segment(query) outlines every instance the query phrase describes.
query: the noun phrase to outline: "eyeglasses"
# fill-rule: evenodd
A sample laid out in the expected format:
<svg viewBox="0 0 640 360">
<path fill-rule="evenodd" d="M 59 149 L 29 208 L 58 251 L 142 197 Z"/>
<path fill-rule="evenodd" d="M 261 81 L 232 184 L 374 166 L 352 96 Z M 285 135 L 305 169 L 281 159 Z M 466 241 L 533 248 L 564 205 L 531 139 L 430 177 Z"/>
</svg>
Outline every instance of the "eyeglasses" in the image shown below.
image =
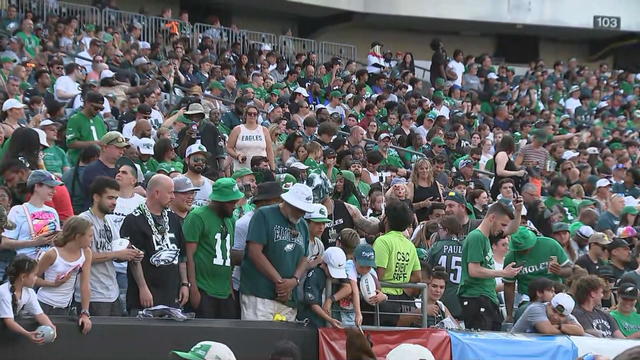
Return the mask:
<svg viewBox="0 0 640 360">
<path fill-rule="evenodd" d="M 198 163 L 206 163 L 207 159 L 204 157 L 194 157 L 190 159 L 192 160 L 191 161 Z"/>
</svg>

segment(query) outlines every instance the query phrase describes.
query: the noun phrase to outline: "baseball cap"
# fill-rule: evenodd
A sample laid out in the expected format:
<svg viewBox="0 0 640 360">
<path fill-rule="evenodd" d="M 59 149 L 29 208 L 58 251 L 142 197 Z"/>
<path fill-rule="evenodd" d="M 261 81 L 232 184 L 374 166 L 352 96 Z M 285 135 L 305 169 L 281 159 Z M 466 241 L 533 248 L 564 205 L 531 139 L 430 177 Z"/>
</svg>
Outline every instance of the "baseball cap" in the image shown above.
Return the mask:
<svg viewBox="0 0 640 360">
<path fill-rule="evenodd" d="M 53 121 L 49 119 L 45 119 L 40 122 L 40 126 L 38 127 L 42 128 L 46 126 L 54 125 L 58 126 L 62 124 Z"/>
<path fill-rule="evenodd" d="M 36 184 L 44 184 L 48 186 L 58 186 L 64 184 L 57 179 L 54 175 L 49 172 L 45 170 L 33 170 L 27 180 L 27 187 L 30 187 Z"/>
<path fill-rule="evenodd" d="M 564 316 L 567 316 L 571 314 L 575 306 L 575 302 L 571 296 L 565 293 L 558 293 L 552 298 L 550 303 L 555 310 L 560 314 Z"/>
<path fill-rule="evenodd" d="M 294 120 L 289 120 L 286 124 L 286 129 L 290 130 L 294 130 L 294 131 L 299 129 L 299 127 L 298 123 Z"/>
<path fill-rule="evenodd" d="M 199 103 L 193 103 L 189 105 L 187 109 L 184 113 L 186 115 L 201 114 L 205 114 L 205 111 L 203 105 Z"/>
<path fill-rule="evenodd" d="M 579 156 L 580 154 L 579 152 L 571 150 L 567 150 L 563 153 L 562 158 L 562 159 L 567 160 Z"/>
<path fill-rule="evenodd" d="M 430 350 L 423 346 L 418 344 L 413 344 L 405 343 L 397 346 L 388 353 L 385 360 L 413 360 L 417 359 L 424 360 L 434 360 L 435 358 Z"/>
<path fill-rule="evenodd" d="M 639 212 L 636 206 L 625 206 L 622 211 L 621 216 L 623 216 L 627 214 L 637 215 Z"/>
<path fill-rule="evenodd" d="M 16 99 L 12 98 L 7 100 L 3 103 L 2 110 L 3 111 L 7 111 L 14 108 L 26 108 L 26 105 Z"/>
<path fill-rule="evenodd" d="M 180 173 L 181 171 L 180 170 L 170 163 L 160 163 L 156 169 L 156 173 L 165 172 L 168 176 L 172 173 L 176 172 Z"/>
<path fill-rule="evenodd" d="M 330 97 L 336 97 L 341 98 L 343 96 L 342 91 L 338 90 L 334 90 L 330 92 Z"/>
<path fill-rule="evenodd" d="M 598 155 L 599 153 L 599 151 L 597 147 L 588 147 L 586 150 L 589 155 Z"/>
<path fill-rule="evenodd" d="M 146 104 L 141 104 L 137 106 L 136 111 L 138 113 L 146 115 L 150 115 L 152 112 L 152 110 L 150 106 Z"/>
<path fill-rule="evenodd" d="M 299 87 L 294 90 L 294 93 L 302 94 L 305 97 L 309 97 L 309 95 L 305 88 L 301 87 Z"/>
<path fill-rule="evenodd" d="M 236 201 L 244 198 L 244 193 L 241 192 L 236 182 L 233 178 L 220 178 L 214 182 L 211 195 L 210 194 L 209 199 L 213 201 L 224 202 Z"/>
<path fill-rule="evenodd" d="M 346 256 L 344 252 L 341 248 L 335 246 L 327 248 L 323 255 L 323 259 L 328 269 L 331 276 L 336 279 L 343 279 L 347 278 L 346 269 Z"/>
<path fill-rule="evenodd" d="M 594 231 L 592 227 L 587 225 L 581 225 L 576 231 L 576 235 L 577 235 L 585 239 L 589 239 L 594 233 Z"/>
<path fill-rule="evenodd" d="M 153 155 L 154 153 L 154 149 L 155 143 L 153 139 L 149 138 L 140 138 L 137 142 L 137 147 L 141 154 L 146 155 Z"/>
<path fill-rule="evenodd" d="M 101 72 L 100 77 L 101 80 L 107 78 L 111 78 L 115 76 L 115 73 L 112 71 L 108 69 L 106 69 Z"/>
<path fill-rule="evenodd" d="M 607 235 L 601 232 L 595 232 L 589 237 L 588 242 L 589 244 L 594 243 L 601 245 L 606 246 L 612 243 L 612 241 L 608 239 Z M 579 233 L 580 231 L 582 229 L 579 229 Z"/>
<path fill-rule="evenodd" d="M 192 155 L 196 153 L 202 153 L 207 154 L 208 152 L 205 146 L 200 143 L 197 142 L 197 143 L 190 145 L 185 152 L 185 158 L 188 158 Z"/>
<path fill-rule="evenodd" d="M 610 180 L 609 180 L 605 178 L 601 178 L 603 179 L 599 179 L 596 183 L 596 188 L 605 187 L 610 186 L 611 184 Z"/>
<path fill-rule="evenodd" d="M 123 166 L 129 166 L 132 170 L 135 177 L 137 178 L 138 174 L 138 168 L 134 162 L 129 158 L 125 156 L 121 156 L 116 162 L 116 167 L 115 165 L 116 170 L 121 170 L 119 169 Z"/>
<path fill-rule="evenodd" d="M 522 251 L 530 249 L 536 244 L 537 240 L 536 234 L 525 226 L 520 226 L 516 232 L 511 236 L 511 240 L 509 246 L 511 251 Z"/>
<path fill-rule="evenodd" d="M 337 175 L 340 176 L 341 176 L 345 179 L 355 184 L 356 179 L 354 173 L 348 170 L 340 170 Z"/>
<path fill-rule="evenodd" d="M 398 185 L 408 184 L 406 178 L 399 176 L 395 176 L 391 181 L 391 186 Z"/>
<path fill-rule="evenodd" d="M 302 184 L 296 183 L 285 193 L 281 195 L 281 198 L 288 204 L 298 209 L 302 210 L 306 212 L 310 212 L 314 211 L 313 194 L 311 188 L 306 185 Z"/>
<path fill-rule="evenodd" d="M 354 253 L 354 258 L 356 263 L 361 266 L 365 266 L 376 267 L 375 256 L 375 252 L 373 248 L 370 244 L 364 243 L 365 244 L 360 244 L 355 248 Z"/>
<path fill-rule="evenodd" d="M 381 141 L 387 138 L 389 138 L 392 136 L 388 133 L 383 133 L 379 135 L 379 141 Z"/>
<path fill-rule="evenodd" d="M 191 180 L 187 176 L 183 175 L 180 175 L 173 178 L 174 188 L 174 192 L 181 193 L 192 191 L 199 191 L 199 188 L 194 186 Z"/>
<path fill-rule="evenodd" d="M 16 63 L 17 61 L 16 59 L 11 57 L 5 56 L 1 57 L 0 58 L 0 63 L 5 64 L 3 63 L 11 62 Z"/>
<path fill-rule="evenodd" d="M 139 48 L 142 49 L 150 49 L 151 47 L 149 43 L 149 42 L 144 41 L 140 41 L 139 44 Z"/>
<path fill-rule="evenodd" d="M 208 341 L 202 341 L 193 346 L 189 352 L 172 351 L 172 353 L 184 359 L 191 360 L 237 360 L 231 349 L 226 345 L 218 342 Z"/>
<path fill-rule="evenodd" d="M 254 172 L 247 168 L 239 168 L 239 169 L 233 172 L 232 177 L 235 180 L 247 175 L 251 175 L 255 173 Z"/>
<path fill-rule="evenodd" d="M 432 137 L 431 143 L 432 145 L 436 145 L 443 146 L 445 145 L 445 141 L 440 137 L 434 137 L 433 139 Z"/>
<path fill-rule="evenodd" d="M 573 92 L 581 90 L 580 89 L 580 87 L 576 85 L 574 85 L 569 89 L 569 93 L 573 93 Z"/>
<path fill-rule="evenodd" d="M 289 167 L 301 170 L 305 170 L 309 168 L 310 167 L 306 165 L 301 162 L 297 161 L 298 162 L 293 162 Z"/>
<path fill-rule="evenodd" d="M 104 145 L 113 145 L 117 147 L 122 148 L 130 146 L 121 133 L 117 131 L 110 131 L 105 134 L 100 140 L 100 142 Z"/>
<path fill-rule="evenodd" d="M 460 161 L 459 166 L 460 169 L 465 167 L 468 166 L 474 166 L 474 161 L 471 159 L 465 159 Z"/>
<path fill-rule="evenodd" d="M 134 67 L 143 65 L 151 63 L 147 57 L 144 56 L 136 58 L 133 64 Z"/>
<path fill-rule="evenodd" d="M 625 239 L 625 238 L 636 237 L 637 237 L 638 233 L 634 227 L 630 226 L 626 226 L 624 227 L 619 227 L 617 231 L 617 237 Z"/>
<path fill-rule="evenodd" d="M 253 202 L 257 201 L 266 200 L 270 200 L 278 198 L 282 195 L 283 191 L 282 187 L 277 182 L 273 181 L 268 181 L 270 182 L 266 182 L 258 184 L 256 194 L 252 199 Z"/>
<path fill-rule="evenodd" d="M 324 205 L 320 204 L 314 204 L 315 208 L 314 211 L 305 214 L 304 218 L 307 220 L 314 222 L 323 223 L 328 223 L 332 221 L 327 217 L 328 213 L 327 209 Z"/>
<path fill-rule="evenodd" d="M 497 74 L 496 74 L 492 72 L 487 75 L 487 79 L 498 79 L 498 78 Z"/>
<path fill-rule="evenodd" d="M 612 242 L 607 246 L 608 250 L 611 251 L 618 248 L 624 248 L 622 247 L 630 248 L 630 246 L 628 242 L 622 239 L 618 238 L 614 238 Z"/>
<path fill-rule="evenodd" d="M 620 298 L 632 300 L 637 299 L 639 294 L 638 288 L 633 284 L 631 283 L 624 283 L 618 286 L 618 295 Z"/>
<path fill-rule="evenodd" d="M 454 191 L 449 191 L 445 197 L 445 200 L 449 200 L 454 201 L 462 205 L 465 205 L 466 207 L 466 201 L 463 195 L 459 193 Z"/>
<path fill-rule="evenodd" d="M 221 82 L 217 81 L 212 81 L 209 85 L 209 89 L 214 89 L 223 90 L 225 88 L 223 84 Z"/>
<path fill-rule="evenodd" d="M 557 222 L 559 223 L 554 223 L 552 226 L 552 232 L 554 233 L 566 231 L 568 232 L 569 230 L 569 224 L 562 222 Z"/>
</svg>

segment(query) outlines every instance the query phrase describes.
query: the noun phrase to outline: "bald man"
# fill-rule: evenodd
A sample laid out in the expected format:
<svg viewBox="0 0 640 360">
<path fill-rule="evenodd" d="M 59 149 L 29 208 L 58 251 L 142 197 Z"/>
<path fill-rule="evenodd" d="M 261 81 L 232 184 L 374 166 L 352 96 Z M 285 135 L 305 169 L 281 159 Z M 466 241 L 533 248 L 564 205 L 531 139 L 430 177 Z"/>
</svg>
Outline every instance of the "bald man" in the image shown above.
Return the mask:
<svg viewBox="0 0 640 360">
<path fill-rule="evenodd" d="M 172 179 L 165 175 L 157 174 L 148 181 L 146 201 L 130 214 L 126 216 L 120 231 L 121 237 L 128 238 L 132 246 L 143 251 L 144 256 L 141 262 L 130 262 L 127 273 L 128 281 L 127 302 L 127 309 L 130 315 L 135 316 L 139 310 L 159 305 L 174 307 L 181 307 L 188 301 L 190 285 L 187 280 L 183 235 L 179 217 L 169 210 L 169 206 L 174 197 L 174 185 Z"/>
</svg>

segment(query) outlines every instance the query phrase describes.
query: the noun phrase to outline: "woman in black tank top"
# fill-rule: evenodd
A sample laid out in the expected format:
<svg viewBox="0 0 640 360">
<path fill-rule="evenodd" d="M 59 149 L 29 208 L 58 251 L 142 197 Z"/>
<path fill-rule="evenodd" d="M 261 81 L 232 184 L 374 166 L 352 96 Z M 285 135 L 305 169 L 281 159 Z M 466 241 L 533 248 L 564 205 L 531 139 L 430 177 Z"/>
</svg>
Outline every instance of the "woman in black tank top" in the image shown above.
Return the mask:
<svg viewBox="0 0 640 360">
<path fill-rule="evenodd" d="M 336 239 L 341 230 L 345 228 L 350 228 L 355 229 L 353 219 L 343 201 L 332 199 L 333 205 L 324 203 L 330 213 L 328 216 L 332 221 L 328 223 L 321 237 L 321 240 L 325 248 L 336 245 Z"/>
<path fill-rule="evenodd" d="M 432 202 L 441 202 L 443 201 L 440 184 L 434 179 L 432 166 L 429 160 L 425 158 L 420 158 L 415 165 L 411 177 L 408 188 L 409 193 L 407 198 L 411 199 L 412 203 L 418 222 L 426 220 L 428 211 Z"/>
<path fill-rule="evenodd" d="M 508 135 L 504 135 L 501 141 L 496 148 L 496 152 L 494 156 L 494 179 L 491 188 L 491 195 L 493 199 L 496 199 L 500 191 L 499 184 L 502 179 L 509 178 L 513 179 L 516 190 L 520 191 L 523 177 L 526 173 L 525 169 L 520 171 L 511 158 L 511 156 L 515 150 L 515 143 L 512 137 Z"/>
</svg>

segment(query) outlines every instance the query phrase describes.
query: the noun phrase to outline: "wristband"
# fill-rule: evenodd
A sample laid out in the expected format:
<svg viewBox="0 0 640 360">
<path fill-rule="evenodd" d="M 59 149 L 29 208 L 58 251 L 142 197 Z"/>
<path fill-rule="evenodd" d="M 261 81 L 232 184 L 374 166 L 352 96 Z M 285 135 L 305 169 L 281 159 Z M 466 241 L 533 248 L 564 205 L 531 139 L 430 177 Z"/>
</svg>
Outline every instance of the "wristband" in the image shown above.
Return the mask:
<svg viewBox="0 0 640 360">
<path fill-rule="evenodd" d="M 296 281 L 299 286 L 300 282 L 299 278 L 295 275 L 293 275 L 293 277 Z"/>
<path fill-rule="evenodd" d="M 90 314 L 88 310 L 81 310 L 80 315 L 81 316 L 85 315 L 86 316 L 90 319 L 91 318 Z"/>
<path fill-rule="evenodd" d="M 187 282 L 182 282 L 181 285 L 181 287 L 184 287 L 191 288 L 191 283 Z"/>
</svg>

